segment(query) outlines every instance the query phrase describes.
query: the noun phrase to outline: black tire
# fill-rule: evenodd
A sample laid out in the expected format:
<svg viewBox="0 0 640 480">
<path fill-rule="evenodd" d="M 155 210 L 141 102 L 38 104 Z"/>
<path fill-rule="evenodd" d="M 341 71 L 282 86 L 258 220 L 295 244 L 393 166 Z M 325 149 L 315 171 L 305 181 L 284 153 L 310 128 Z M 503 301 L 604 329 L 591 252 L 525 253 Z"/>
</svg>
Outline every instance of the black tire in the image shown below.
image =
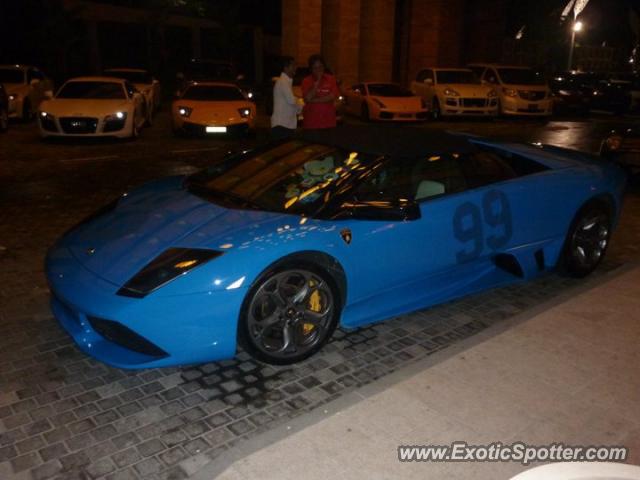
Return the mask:
<svg viewBox="0 0 640 480">
<path fill-rule="evenodd" d="M 438 121 L 436 120 L 441 120 L 442 117 L 441 112 L 439 101 L 437 97 L 434 97 L 433 101 L 432 102 L 432 110 L 431 115 L 432 113 L 432 119 Z"/>
<path fill-rule="evenodd" d="M 24 123 L 29 123 L 33 118 L 33 112 L 32 110 L 30 101 L 26 98 L 23 103 L 23 105 L 21 119 Z"/>
<path fill-rule="evenodd" d="M 0 133 L 3 133 L 7 131 L 9 127 L 9 121 L 8 112 L 6 109 L 2 109 L 1 111 L 0 109 Z"/>
<path fill-rule="evenodd" d="M 153 125 L 154 110 L 152 104 L 150 104 L 150 105 L 146 107 L 146 117 L 145 126 L 150 127 Z"/>
<path fill-rule="evenodd" d="M 136 125 L 136 118 L 135 111 L 132 120 L 132 128 L 130 138 L 130 140 L 134 140 L 137 139 L 140 135 L 140 130 Z"/>
<path fill-rule="evenodd" d="M 604 257 L 608 248 L 613 222 L 611 208 L 603 201 L 596 200 L 588 203 L 579 210 L 574 219 L 568 232 L 558 266 L 561 273 L 578 278 L 586 277 L 596 269 Z"/>
<path fill-rule="evenodd" d="M 321 349 L 331 337 L 338 323 L 342 304 L 338 290 L 332 277 L 322 269 L 312 264 L 304 263 L 298 263 L 279 266 L 266 272 L 254 283 L 244 300 L 240 315 L 238 327 L 238 343 L 253 357 L 266 363 L 278 365 L 286 365 L 299 362 L 311 356 Z M 319 310 L 315 311 L 314 304 Z"/>
<path fill-rule="evenodd" d="M 366 122 L 370 121 L 370 115 L 368 106 L 369 105 L 365 102 L 364 101 L 361 107 L 361 119 Z"/>
</svg>

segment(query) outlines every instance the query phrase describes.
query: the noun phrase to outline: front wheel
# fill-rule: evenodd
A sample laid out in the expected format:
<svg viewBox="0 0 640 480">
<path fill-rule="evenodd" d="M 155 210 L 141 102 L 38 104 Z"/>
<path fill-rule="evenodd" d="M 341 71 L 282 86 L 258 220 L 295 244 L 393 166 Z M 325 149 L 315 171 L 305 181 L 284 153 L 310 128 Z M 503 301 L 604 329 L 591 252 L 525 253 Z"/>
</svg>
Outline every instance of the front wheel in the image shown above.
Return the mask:
<svg viewBox="0 0 640 480">
<path fill-rule="evenodd" d="M 242 346 L 254 357 L 267 363 L 283 365 L 299 362 L 316 353 L 330 338 L 337 325 L 341 304 L 333 281 L 329 275 L 322 270 L 310 265 L 301 268 L 287 267 L 277 269 L 267 273 L 251 288 L 243 305 L 239 326 L 239 339 Z"/>
<path fill-rule="evenodd" d="M 433 99 L 432 106 L 432 116 L 433 120 L 440 120 L 441 118 L 441 113 L 440 104 L 438 99 L 437 97 Z"/>
<path fill-rule="evenodd" d="M 6 109 L 2 109 L 1 111 L 0 109 L 0 132 L 5 132 L 8 130 L 9 124 L 9 120 L 8 113 Z"/>
<path fill-rule="evenodd" d="M 364 102 L 361 107 L 361 119 L 366 122 L 370 121 L 370 117 L 368 105 L 366 102 Z"/>
<path fill-rule="evenodd" d="M 582 278 L 593 272 L 601 262 L 606 252 L 609 242 L 612 225 L 612 217 L 609 208 L 600 203 L 590 203 L 581 209 L 573 221 L 566 239 L 560 266 L 562 271 L 574 277 Z"/>
</svg>

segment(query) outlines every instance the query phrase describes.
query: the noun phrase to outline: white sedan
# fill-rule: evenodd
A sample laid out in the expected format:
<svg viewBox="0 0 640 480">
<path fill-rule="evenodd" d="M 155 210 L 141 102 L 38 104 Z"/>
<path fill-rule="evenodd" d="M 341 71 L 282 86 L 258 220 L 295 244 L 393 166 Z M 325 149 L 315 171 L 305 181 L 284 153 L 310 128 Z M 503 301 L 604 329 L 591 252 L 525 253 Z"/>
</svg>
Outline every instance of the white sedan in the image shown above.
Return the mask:
<svg viewBox="0 0 640 480">
<path fill-rule="evenodd" d="M 124 138 L 134 138 L 138 136 L 147 119 L 145 98 L 129 81 L 110 77 L 79 77 L 67 81 L 53 98 L 44 101 L 40 106 L 38 117 L 41 137 L 91 137 L 106 136 Z"/>
</svg>

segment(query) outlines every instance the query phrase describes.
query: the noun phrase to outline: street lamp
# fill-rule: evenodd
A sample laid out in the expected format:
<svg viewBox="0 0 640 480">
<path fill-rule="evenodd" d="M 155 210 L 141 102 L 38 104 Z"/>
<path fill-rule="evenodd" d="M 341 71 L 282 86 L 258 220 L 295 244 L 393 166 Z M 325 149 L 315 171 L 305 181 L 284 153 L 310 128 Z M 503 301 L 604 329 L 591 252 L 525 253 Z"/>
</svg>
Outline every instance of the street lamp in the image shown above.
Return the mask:
<svg viewBox="0 0 640 480">
<path fill-rule="evenodd" d="M 580 21 L 575 21 L 572 27 L 572 32 L 570 45 L 570 49 L 568 61 L 567 70 L 572 71 L 573 56 L 575 41 L 576 33 L 583 31 L 583 23 Z"/>
</svg>

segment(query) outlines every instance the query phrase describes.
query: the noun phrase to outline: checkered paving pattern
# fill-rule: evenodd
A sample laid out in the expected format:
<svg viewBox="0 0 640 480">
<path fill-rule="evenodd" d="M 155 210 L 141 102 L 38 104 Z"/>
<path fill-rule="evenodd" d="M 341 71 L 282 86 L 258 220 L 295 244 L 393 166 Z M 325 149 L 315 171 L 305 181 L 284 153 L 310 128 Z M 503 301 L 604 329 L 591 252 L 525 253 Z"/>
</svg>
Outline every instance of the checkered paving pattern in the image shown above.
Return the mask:
<svg viewBox="0 0 640 480">
<path fill-rule="evenodd" d="M 355 388 L 362 386 L 502 321 L 526 311 L 581 283 L 551 274 L 532 282 L 494 290 L 351 332 L 338 330 L 331 342 L 318 355 L 296 366 L 274 367 L 255 362 L 241 351 L 235 359 L 191 367 L 124 371 L 97 362 L 78 351 L 52 317 L 48 307 L 49 296 L 41 266 L 47 246 L 68 227 L 121 191 L 123 187 L 158 175 L 158 171 L 188 172 L 197 161 L 178 163 L 117 165 L 98 165 L 89 170 L 60 165 L 54 176 L 34 169 L 22 185 L 0 191 L 0 401 L 0 479 L 22 478 L 45 479 L 183 479 L 236 444 L 333 400 Z M 622 224 L 613 241 L 612 250 L 597 275 L 639 258 L 638 246 L 640 235 L 640 196 L 633 192 L 627 199 Z"/>
</svg>

